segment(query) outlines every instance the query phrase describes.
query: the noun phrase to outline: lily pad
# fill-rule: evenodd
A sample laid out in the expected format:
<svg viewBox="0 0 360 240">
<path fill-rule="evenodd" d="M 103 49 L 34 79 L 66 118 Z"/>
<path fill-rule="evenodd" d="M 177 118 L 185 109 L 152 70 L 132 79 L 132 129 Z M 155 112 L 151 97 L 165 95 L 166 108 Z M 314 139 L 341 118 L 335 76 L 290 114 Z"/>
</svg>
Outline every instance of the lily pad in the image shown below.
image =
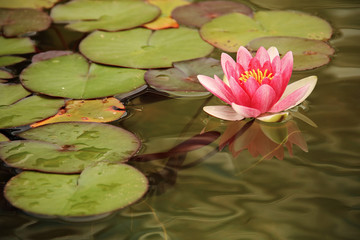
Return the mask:
<svg viewBox="0 0 360 240">
<path fill-rule="evenodd" d="M 133 167 L 125 164 L 121 164 L 99 163 L 94 166 L 88 167 L 79 175 L 73 175 L 51 174 L 27 171 L 21 173 L 10 180 L 6 185 L 4 190 L 6 199 L 14 206 L 30 213 L 45 215 L 73 217 L 83 217 L 108 213 L 132 204 L 141 198 L 146 192 L 148 188 L 148 180 L 143 174 Z"/>
<path fill-rule="evenodd" d="M 3 70 L 0 69 L 0 79 L 9 79 L 14 78 L 13 74 L 7 71 Z"/>
<path fill-rule="evenodd" d="M 189 5 L 179 7 L 175 9 L 172 13 L 173 18 L 179 23 L 191 27 L 199 27 L 217 17 L 231 13 L 238 13 L 246 15 L 251 17 L 253 15 L 253 11 L 247 6 L 243 4 L 235 2 L 229 1 L 205 1 L 203 2 L 193 3 Z"/>
<path fill-rule="evenodd" d="M 7 66 L 8 66 L 19 63 L 25 60 L 26 60 L 26 58 L 15 56 L 1 56 L 0 59 L 0 67 Z"/>
<path fill-rule="evenodd" d="M 249 50 L 256 51 L 260 46 L 264 46 L 266 48 L 273 46 L 277 47 L 280 54 L 283 55 L 288 51 L 292 51 L 294 58 L 294 63 L 293 70 L 306 70 L 311 69 L 322 66 L 330 62 L 330 55 L 334 54 L 334 49 L 326 43 L 322 41 L 318 40 L 312 40 L 303 38 L 289 37 L 264 37 L 252 40 L 247 46 Z"/>
<path fill-rule="evenodd" d="M 10 141 L 6 136 L 0 133 L 0 142 L 5 141 Z"/>
<path fill-rule="evenodd" d="M 60 0 L 16 0 L 0 0 L 0 8 L 8 8 L 12 9 L 21 8 L 32 8 L 37 9 L 46 8 L 50 8 L 56 3 L 60 1 Z"/>
<path fill-rule="evenodd" d="M 201 58 L 199 59 L 192 60 L 181 62 L 177 62 L 173 64 L 173 68 L 168 69 L 164 70 L 150 70 L 145 73 L 145 79 L 150 86 L 159 91 L 162 91 L 174 95 L 188 96 L 197 95 L 207 95 L 210 93 L 198 82 L 197 75 L 201 74 L 211 76 L 216 75 L 222 78 L 223 73 L 220 61 L 212 58 Z"/>
<path fill-rule="evenodd" d="M 171 67 L 173 62 L 188 60 L 205 56 L 209 54 L 213 51 L 213 47 L 200 38 L 198 31 L 191 29 L 182 27 L 177 29 L 168 29 L 153 31 L 146 29 L 138 28 L 130 30 L 112 33 L 99 31 L 94 32 L 85 38 L 80 44 L 80 51 L 87 57 L 93 61 L 105 64 L 128 67 L 135 68 L 160 68 Z"/>
<path fill-rule="evenodd" d="M 0 37 L 0 47 L 1 45 L 0 52 L 0 56 L 4 55 L 17 54 L 22 54 L 35 52 L 35 50 L 34 43 L 29 39 L 31 38 L 5 38 L 1 36 Z"/>
<path fill-rule="evenodd" d="M 77 99 L 83 99 L 98 98 L 115 95 L 116 94 L 130 92 L 145 85 L 144 76 L 145 71 L 137 69 L 130 69 L 106 66 L 90 63 L 80 54 L 72 54 L 53 58 L 46 60 L 33 63 L 22 72 L 20 77 L 22 82 L 25 87 L 35 92 L 39 92 L 47 95 L 54 96 Z"/>
<path fill-rule="evenodd" d="M 2 29 L 4 36 L 11 37 L 22 35 L 28 33 L 41 31 L 46 29 L 50 26 L 51 22 L 50 17 L 46 13 L 39 10 L 31 9 L 0 9 L 0 25 Z"/>
<path fill-rule="evenodd" d="M 191 4 L 187 1 L 183 0 L 147 0 L 147 2 L 160 8 L 161 10 L 161 15 L 155 20 L 151 22 L 144 25 L 145 28 L 156 30 L 168 28 L 175 28 L 179 27 L 179 25 L 176 20 L 174 20 L 171 16 L 171 14 L 172 10 L 180 6 Z"/>
<path fill-rule="evenodd" d="M 135 135 L 121 128 L 106 124 L 81 122 L 74 123 L 57 123 L 45 125 L 22 132 L 19 136 L 29 140 L 19 140 L 10 142 L 0 143 L 0 157 L 8 164 L 14 167 L 48 172 L 67 173 L 78 173 L 95 162 L 105 161 L 112 162 L 124 162 L 138 150 L 140 146 L 140 142 Z"/>
<path fill-rule="evenodd" d="M 141 1 L 125 1 L 109 0 L 105 1 L 93 0 L 74 0 L 65 4 L 61 4 L 54 7 L 51 12 L 51 16 L 55 23 L 70 23 L 65 27 L 82 32 L 87 32 L 99 29 L 110 31 L 115 31 L 133 28 L 154 20 L 160 14 L 160 10 L 155 6 L 146 3 Z"/>
<path fill-rule="evenodd" d="M 300 12 L 290 11 L 260 11 L 254 14 L 254 18 L 249 17 L 242 14 L 234 13 L 219 17 L 203 25 L 200 30 L 202 38 L 216 47 L 228 52 L 236 52 L 240 46 L 245 46 L 252 40 L 256 38 L 270 36 L 282 36 L 299 37 L 317 40 L 326 40 L 330 38 L 332 34 L 332 27 L 323 19 Z"/>
<path fill-rule="evenodd" d="M 31 127 L 36 127 L 47 124 L 51 123 L 62 122 L 77 121 L 86 122 L 107 122 L 114 121 L 120 118 L 125 112 L 125 107 L 120 101 L 115 98 L 104 98 L 106 99 L 82 100 L 70 100 L 66 102 L 65 108 L 62 109 L 54 116 L 39 122 L 32 124 Z"/>
<path fill-rule="evenodd" d="M 33 123 L 38 121 L 49 117 L 57 113 L 58 109 L 62 107 L 64 103 L 64 99 L 56 99 L 38 96 L 30 96 L 14 103 L 15 104 L 0 106 L 0 128 L 7 128 L 21 126 Z"/>
<path fill-rule="evenodd" d="M 28 91 L 20 84 L 4 84 L 0 83 L 0 106 L 13 104 L 14 103 L 19 100 L 31 94 L 32 93 Z"/>
</svg>

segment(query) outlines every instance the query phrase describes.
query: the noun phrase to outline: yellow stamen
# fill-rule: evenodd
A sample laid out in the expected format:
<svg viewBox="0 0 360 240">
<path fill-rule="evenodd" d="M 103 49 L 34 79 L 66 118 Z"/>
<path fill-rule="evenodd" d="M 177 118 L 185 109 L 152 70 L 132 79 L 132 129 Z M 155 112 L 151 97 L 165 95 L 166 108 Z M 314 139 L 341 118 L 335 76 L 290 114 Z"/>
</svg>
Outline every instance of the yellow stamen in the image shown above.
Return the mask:
<svg viewBox="0 0 360 240">
<path fill-rule="evenodd" d="M 245 82 L 251 77 L 252 77 L 260 84 L 261 84 L 263 79 L 266 77 L 271 80 L 273 78 L 273 74 L 272 73 L 268 73 L 268 71 L 267 69 L 263 72 L 258 69 L 255 72 L 255 69 L 253 69 L 249 71 L 245 71 L 240 77 L 239 80 Z"/>
</svg>

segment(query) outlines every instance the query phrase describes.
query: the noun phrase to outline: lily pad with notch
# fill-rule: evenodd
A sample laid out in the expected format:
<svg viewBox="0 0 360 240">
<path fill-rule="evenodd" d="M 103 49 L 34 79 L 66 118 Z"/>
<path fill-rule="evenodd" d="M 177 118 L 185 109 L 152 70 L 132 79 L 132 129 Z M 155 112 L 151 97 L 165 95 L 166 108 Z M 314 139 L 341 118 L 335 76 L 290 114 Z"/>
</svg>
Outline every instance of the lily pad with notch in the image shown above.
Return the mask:
<svg viewBox="0 0 360 240">
<path fill-rule="evenodd" d="M 248 44 L 247 48 L 252 51 L 255 51 L 261 46 L 268 48 L 272 46 L 276 46 L 278 50 L 281 55 L 287 54 L 285 52 L 292 51 L 294 59 L 293 70 L 307 70 L 316 68 L 324 65 L 330 63 L 330 56 L 334 54 L 334 50 L 331 46 L 324 42 L 319 40 L 313 40 L 304 38 L 288 37 L 264 37 L 262 38 L 258 38 L 253 40 Z"/>
<path fill-rule="evenodd" d="M 200 32 L 202 38 L 214 46 L 228 52 L 236 52 L 240 46 L 245 46 L 252 40 L 259 37 L 276 36 L 303 37 L 304 38 L 318 40 L 328 40 L 332 34 L 332 29 L 329 23 L 318 17 L 295 11 L 260 11 L 255 13 L 253 18 L 246 16 L 242 14 L 234 13 L 222 16 L 214 19 L 201 27 Z"/>
<path fill-rule="evenodd" d="M 79 175 L 78 174 L 72 175 L 54 174 L 26 171 L 22 172 L 11 179 L 6 185 L 4 191 L 6 199 L 14 206 L 32 214 L 57 217 L 70 217 L 70 219 L 74 219 L 99 215 L 105 216 L 114 211 L 130 205 L 137 201 L 147 192 L 148 186 L 148 180 L 140 171 L 126 164 L 118 164 L 102 162 L 88 167 Z"/>
<path fill-rule="evenodd" d="M 0 158 L 4 160 L 7 164 L 13 167 L 47 172 L 62 173 L 79 173 L 87 167 L 96 162 L 104 161 L 113 162 L 125 162 L 130 157 L 137 152 L 140 146 L 140 140 L 132 133 L 124 129 L 107 124 L 83 122 L 70 122 L 66 123 L 55 123 L 42 126 L 28 130 L 19 134 L 20 137 L 27 140 L 19 140 L 10 142 L 0 143 Z"/>
<path fill-rule="evenodd" d="M 142 1 L 123 1 L 109 0 L 105 1 L 91 0 L 74 0 L 64 4 L 60 4 L 54 7 L 51 12 L 51 16 L 55 23 L 69 23 L 66 27 L 73 30 L 83 32 L 89 32 L 98 29 L 109 31 L 117 31 L 136 27 L 151 21 L 158 17 L 161 11 L 156 6 L 148 4 Z"/>
<path fill-rule="evenodd" d="M 3 35 L 7 37 L 12 37 L 22 35 L 29 33 L 41 31 L 46 29 L 50 26 L 51 22 L 51 18 L 46 13 L 39 10 L 31 9 L 0 9 L 0 25 L 2 29 Z"/>
<path fill-rule="evenodd" d="M 80 44 L 80 51 L 88 58 L 93 61 L 104 64 L 127 67 L 134 68 L 162 68 L 171 67 L 173 62 L 188 60 L 206 56 L 213 51 L 213 47 L 201 39 L 197 30 L 182 27 L 177 29 L 168 29 L 153 31 L 146 29 L 139 28 L 118 32 L 107 32 L 97 31 L 92 33 L 83 40 Z"/>
<path fill-rule="evenodd" d="M 176 8 L 172 13 L 173 18 L 179 23 L 191 27 L 199 27 L 217 17 L 231 13 L 238 13 L 246 15 L 250 17 L 254 14 L 251 8 L 241 3 L 230 1 L 205 1 L 203 2 L 198 2 Z"/>
<path fill-rule="evenodd" d="M 46 95 L 77 99 L 85 99 L 98 98 L 110 96 L 117 94 L 131 92 L 145 85 L 144 76 L 145 70 L 123 68 L 107 66 L 91 63 L 81 55 L 74 53 L 75 54 L 66 55 L 32 63 L 21 73 L 20 78 L 23 85 L 28 89 L 35 92 L 39 92 Z"/>
<path fill-rule="evenodd" d="M 209 93 L 199 82 L 197 79 L 197 75 L 201 74 L 211 76 L 216 75 L 222 78 L 223 77 L 223 73 L 220 61 L 212 58 L 201 58 L 199 59 L 173 63 L 173 68 L 162 70 L 148 70 L 145 74 L 145 79 L 150 86 L 159 91 L 168 93 L 168 94 L 176 96 L 192 97 L 195 96 L 207 96 Z"/>
</svg>

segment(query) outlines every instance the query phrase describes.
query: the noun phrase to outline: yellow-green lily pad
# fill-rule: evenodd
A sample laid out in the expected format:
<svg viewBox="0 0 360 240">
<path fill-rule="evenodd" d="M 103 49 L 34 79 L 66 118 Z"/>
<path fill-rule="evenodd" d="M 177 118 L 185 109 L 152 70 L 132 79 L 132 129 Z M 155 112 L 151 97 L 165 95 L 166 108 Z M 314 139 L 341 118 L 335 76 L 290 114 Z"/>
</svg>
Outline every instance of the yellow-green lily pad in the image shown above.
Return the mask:
<svg viewBox="0 0 360 240">
<path fill-rule="evenodd" d="M 6 199 L 13 205 L 18 208 L 30 213 L 49 216 L 64 217 L 82 217 L 107 214 L 132 204 L 141 198 L 146 192 L 148 188 L 148 180 L 143 174 L 133 167 L 125 164 L 114 164 L 102 162 L 87 168 L 79 175 L 74 175 L 54 174 L 25 171 L 12 178 L 6 185 L 4 191 Z"/>
<path fill-rule="evenodd" d="M 197 30 L 182 27 L 177 29 L 168 29 L 153 31 L 146 29 L 138 28 L 125 31 L 115 32 L 106 32 L 98 31 L 94 32 L 85 38 L 80 44 L 80 50 L 86 57 L 95 62 L 112 65 L 136 68 L 160 68 L 171 67 L 173 62 L 188 60 L 206 56 L 213 51 L 213 47 L 201 39 Z"/>
<path fill-rule="evenodd" d="M 9 79 L 14 78 L 13 74 L 8 71 L 0 69 L 0 79 Z"/>
<path fill-rule="evenodd" d="M 15 56 L 1 56 L 0 59 L 0 67 L 7 66 L 8 66 L 19 63 L 25 60 L 26 60 L 26 58 Z"/>
<path fill-rule="evenodd" d="M 0 133 L 0 142 L 5 141 L 10 141 L 6 136 Z"/>
<path fill-rule="evenodd" d="M 76 173 L 80 172 L 85 168 L 96 162 L 104 161 L 113 162 L 124 162 L 135 153 L 136 153 L 140 146 L 140 141 L 134 134 L 124 129 L 107 124 L 83 122 L 70 122 L 66 123 L 55 123 L 42 126 L 28 130 L 19 134 L 19 136 L 28 140 L 19 140 L 0 143 L 0 158 L 4 160 L 8 165 L 18 168 L 48 172 L 63 173 Z"/>
<path fill-rule="evenodd" d="M 0 83 L 0 106 L 9 105 L 10 105 L 23 98 L 31 94 L 31 92 L 30 92 L 24 88 L 23 87 L 21 84 L 4 84 Z"/>
<path fill-rule="evenodd" d="M 144 76 L 145 70 L 121 68 L 117 67 L 105 66 L 93 63 L 89 63 L 81 54 L 69 54 L 41 61 L 34 62 L 25 69 L 23 71 L 20 76 L 21 81 L 24 86 L 32 91 L 52 96 L 56 96 L 77 99 L 85 99 L 98 98 L 110 96 L 117 94 L 131 92 L 145 85 Z"/>
<path fill-rule="evenodd" d="M 216 18 L 201 26 L 200 33 L 202 38 L 214 46 L 228 52 L 236 52 L 240 46 L 245 46 L 252 40 L 256 38 L 270 36 L 282 36 L 299 37 L 317 40 L 326 40 L 330 38 L 332 34 L 332 29 L 329 23 L 322 19 L 305 13 L 293 11 L 260 11 L 255 13 L 253 18 L 239 13 L 233 13 Z"/>
<path fill-rule="evenodd" d="M 58 5 L 53 8 L 51 12 L 51 16 L 55 23 L 69 23 L 66 27 L 70 29 L 82 32 L 87 32 L 99 29 L 110 31 L 115 31 L 133 28 L 154 20 L 160 14 L 160 10 L 155 6 L 146 3 L 142 1 L 135 1 L 127 0 L 129 1 L 108 0 L 104 1 L 94 0 L 74 0 L 67 3 Z"/>
<path fill-rule="evenodd" d="M 0 47 L 1 45 L 0 52 L 0 56 L 4 55 L 19 54 L 23 54 L 35 52 L 35 50 L 34 43 L 29 39 L 31 38 L 5 38 L 1 36 L 0 37 Z"/>
</svg>

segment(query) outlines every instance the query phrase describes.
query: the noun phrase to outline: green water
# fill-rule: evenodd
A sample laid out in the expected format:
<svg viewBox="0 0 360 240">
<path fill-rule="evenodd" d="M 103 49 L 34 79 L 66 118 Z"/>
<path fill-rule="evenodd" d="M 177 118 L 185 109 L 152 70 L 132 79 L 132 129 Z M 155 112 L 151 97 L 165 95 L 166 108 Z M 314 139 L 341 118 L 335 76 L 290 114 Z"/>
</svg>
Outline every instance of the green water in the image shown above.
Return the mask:
<svg viewBox="0 0 360 240">
<path fill-rule="evenodd" d="M 317 124 L 317 129 L 295 119 L 308 145 L 308 153 L 295 146 L 292 157 L 286 150 L 283 161 L 275 158 L 261 161 L 261 157 L 253 158 L 246 149 L 235 158 L 228 147 L 218 151 L 218 141 L 186 154 L 178 154 L 156 161 L 132 164 L 148 175 L 151 185 L 149 194 L 139 202 L 102 219 L 77 223 L 59 219 L 45 219 L 28 215 L 12 207 L 4 198 L 0 197 L 0 239 L 85 239 L 113 240 L 124 239 L 161 239 L 184 240 L 188 239 L 235 240 L 252 239 L 277 240 L 281 239 L 302 240 L 347 240 L 360 238 L 360 141 L 359 106 L 358 101 L 360 85 L 360 1 L 323 0 L 313 1 L 255 0 L 245 3 L 256 9 L 296 9 L 316 15 L 329 21 L 335 30 L 330 43 L 337 51 L 329 65 L 313 70 L 293 73 L 292 80 L 316 74 L 319 79 L 315 89 L 308 99 L 307 116 Z M 143 141 L 142 153 L 164 152 L 206 129 L 225 129 L 227 124 L 217 125 L 220 121 L 211 121 L 202 110 L 202 105 L 209 105 L 209 99 L 172 99 L 151 93 L 146 93 L 128 102 L 129 115 L 115 124 L 137 134 Z M 41 50 L 64 48 L 52 28 L 39 35 Z M 1 185 L 16 173 L 1 165 L 0 174 Z M 81 34 L 66 32 L 65 41 L 71 42 L 70 46 L 76 46 L 76 40 Z M 211 97 L 210 102 L 217 103 L 216 99 Z"/>
</svg>

